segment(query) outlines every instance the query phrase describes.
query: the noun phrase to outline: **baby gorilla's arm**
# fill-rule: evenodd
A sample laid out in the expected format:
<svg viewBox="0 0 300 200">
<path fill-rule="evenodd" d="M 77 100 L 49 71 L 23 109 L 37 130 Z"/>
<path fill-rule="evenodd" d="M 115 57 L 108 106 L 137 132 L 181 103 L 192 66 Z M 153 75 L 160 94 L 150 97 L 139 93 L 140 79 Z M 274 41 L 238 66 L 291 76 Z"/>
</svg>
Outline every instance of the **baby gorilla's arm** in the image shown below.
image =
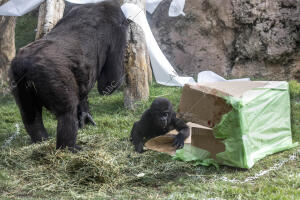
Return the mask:
<svg viewBox="0 0 300 200">
<path fill-rule="evenodd" d="M 179 133 L 176 136 L 173 145 L 174 146 L 178 149 L 183 148 L 185 139 L 188 137 L 189 137 L 190 132 L 188 127 L 185 122 L 180 119 L 176 118 L 176 114 L 174 112 L 173 117 L 171 123 Z"/>
</svg>

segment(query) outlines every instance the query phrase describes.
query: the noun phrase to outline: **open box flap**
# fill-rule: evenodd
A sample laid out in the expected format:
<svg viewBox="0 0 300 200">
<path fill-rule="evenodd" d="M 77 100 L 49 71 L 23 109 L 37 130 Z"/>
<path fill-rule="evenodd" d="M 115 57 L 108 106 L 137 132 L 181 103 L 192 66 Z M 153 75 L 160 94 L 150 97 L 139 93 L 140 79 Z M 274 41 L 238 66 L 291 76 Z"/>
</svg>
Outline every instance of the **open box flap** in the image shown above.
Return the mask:
<svg viewBox="0 0 300 200">
<path fill-rule="evenodd" d="M 263 81 L 237 81 L 233 82 L 213 82 L 190 85 L 192 89 L 204 92 L 208 94 L 210 94 L 218 96 L 227 96 L 240 97 L 247 91 L 252 90 L 252 89 L 266 86 L 269 82 Z"/>
</svg>

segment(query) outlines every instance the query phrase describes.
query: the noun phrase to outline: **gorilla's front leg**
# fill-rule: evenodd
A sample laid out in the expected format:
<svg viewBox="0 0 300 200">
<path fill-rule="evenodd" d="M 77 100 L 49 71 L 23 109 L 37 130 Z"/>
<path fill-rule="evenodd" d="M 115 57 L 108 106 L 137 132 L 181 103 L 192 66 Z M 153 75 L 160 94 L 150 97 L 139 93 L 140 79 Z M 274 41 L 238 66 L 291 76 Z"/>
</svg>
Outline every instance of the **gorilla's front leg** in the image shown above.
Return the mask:
<svg viewBox="0 0 300 200">
<path fill-rule="evenodd" d="M 142 153 L 144 151 L 143 148 L 144 144 L 143 137 L 144 137 L 142 132 L 140 132 L 140 127 L 138 127 L 138 122 L 135 122 L 131 131 L 130 137 L 130 141 L 132 142 L 134 146 L 136 151 L 140 153 Z"/>
<path fill-rule="evenodd" d="M 57 137 L 56 148 L 59 149 L 63 149 L 67 147 L 71 151 L 75 153 L 76 152 L 81 149 L 80 147 L 76 145 L 76 140 L 78 128 L 76 116 L 76 109 L 72 109 L 72 110 L 58 116 L 57 133 Z"/>
<path fill-rule="evenodd" d="M 80 102 L 78 106 L 78 124 L 79 128 L 83 128 L 85 125 L 89 123 L 93 125 L 94 127 L 96 124 L 93 119 L 90 113 L 88 103 L 87 97 L 85 98 L 81 101 Z"/>
</svg>

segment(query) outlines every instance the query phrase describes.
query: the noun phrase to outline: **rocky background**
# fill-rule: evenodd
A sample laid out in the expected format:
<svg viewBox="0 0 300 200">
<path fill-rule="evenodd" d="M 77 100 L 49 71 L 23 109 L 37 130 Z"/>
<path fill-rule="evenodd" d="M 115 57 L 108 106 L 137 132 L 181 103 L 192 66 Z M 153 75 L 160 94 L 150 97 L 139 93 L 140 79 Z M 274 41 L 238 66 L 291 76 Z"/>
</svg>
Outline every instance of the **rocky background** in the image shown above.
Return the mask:
<svg viewBox="0 0 300 200">
<path fill-rule="evenodd" d="M 186 16 L 181 16 L 173 18 L 168 16 L 168 11 L 171 0 L 164 0 L 152 15 L 147 15 L 154 34 L 161 48 L 171 63 L 180 74 L 187 75 L 196 76 L 198 72 L 205 70 L 211 70 L 225 77 L 241 77 L 262 78 L 272 80 L 300 79 L 300 0 L 186 0 L 185 9 Z"/>
</svg>

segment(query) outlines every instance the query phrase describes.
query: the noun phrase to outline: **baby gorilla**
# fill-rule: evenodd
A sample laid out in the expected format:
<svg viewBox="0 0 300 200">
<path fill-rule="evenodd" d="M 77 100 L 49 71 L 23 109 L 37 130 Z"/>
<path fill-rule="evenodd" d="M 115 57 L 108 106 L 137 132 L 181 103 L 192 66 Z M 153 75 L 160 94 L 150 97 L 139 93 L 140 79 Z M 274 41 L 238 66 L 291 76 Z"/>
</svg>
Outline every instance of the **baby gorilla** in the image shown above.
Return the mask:
<svg viewBox="0 0 300 200">
<path fill-rule="evenodd" d="M 134 144 L 136 152 L 142 153 L 144 144 L 146 141 L 157 136 L 163 135 L 171 130 L 175 129 L 179 132 L 176 136 L 173 144 L 178 150 L 184 146 L 184 141 L 189 135 L 189 129 L 187 125 L 181 120 L 177 118 L 172 106 L 168 99 L 164 98 L 158 98 L 154 100 L 149 109 L 144 112 L 140 120 L 140 121 L 134 123 L 130 137 L 130 141 Z"/>
</svg>

